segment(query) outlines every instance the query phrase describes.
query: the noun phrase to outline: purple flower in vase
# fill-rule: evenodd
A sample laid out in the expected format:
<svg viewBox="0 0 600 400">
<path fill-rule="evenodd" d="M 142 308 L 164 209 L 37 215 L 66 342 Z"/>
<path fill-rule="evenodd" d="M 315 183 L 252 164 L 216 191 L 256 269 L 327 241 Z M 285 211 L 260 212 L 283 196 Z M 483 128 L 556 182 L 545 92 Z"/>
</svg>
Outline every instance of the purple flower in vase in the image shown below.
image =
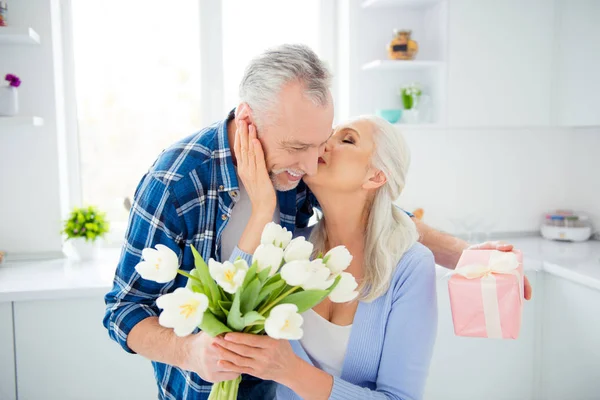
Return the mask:
<svg viewBox="0 0 600 400">
<path fill-rule="evenodd" d="M 12 74 L 8 74 L 5 76 L 5 80 L 8 81 L 10 86 L 15 87 L 19 87 L 21 83 L 21 81 L 16 75 Z"/>
</svg>

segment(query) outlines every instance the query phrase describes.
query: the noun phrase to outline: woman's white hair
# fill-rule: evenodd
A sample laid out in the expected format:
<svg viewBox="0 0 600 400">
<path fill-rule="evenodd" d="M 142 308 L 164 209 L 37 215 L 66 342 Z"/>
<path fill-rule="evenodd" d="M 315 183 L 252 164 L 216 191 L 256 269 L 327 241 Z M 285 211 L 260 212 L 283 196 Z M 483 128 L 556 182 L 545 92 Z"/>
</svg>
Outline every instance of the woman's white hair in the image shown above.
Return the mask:
<svg viewBox="0 0 600 400">
<path fill-rule="evenodd" d="M 368 121 L 373 125 L 374 133 L 375 149 L 371 161 L 373 167 L 383 172 L 387 180 L 385 184 L 378 188 L 369 207 L 364 250 L 364 276 L 359 288 L 361 301 L 369 302 L 375 300 L 387 291 L 397 264 L 407 250 L 415 244 L 418 239 L 418 234 L 415 224 L 408 215 L 394 204 L 400 195 L 405 186 L 405 182 L 410 163 L 410 154 L 408 146 L 403 136 L 396 127 L 380 117 L 374 116 L 361 116 L 352 120 Z M 315 252 L 326 252 L 324 246 L 327 241 L 325 223 L 319 223 L 313 230 L 310 240 L 315 246 Z"/>
<path fill-rule="evenodd" d="M 256 122 L 259 128 L 266 117 L 275 117 L 269 114 L 277 105 L 280 92 L 284 85 L 293 82 L 299 82 L 303 85 L 305 94 L 315 105 L 324 106 L 330 101 L 329 90 L 331 83 L 331 74 L 326 66 L 308 46 L 299 44 L 285 44 L 269 49 L 249 62 L 239 87 L 240 102 L 246 102 L 253 111 Z"/>
</svg>

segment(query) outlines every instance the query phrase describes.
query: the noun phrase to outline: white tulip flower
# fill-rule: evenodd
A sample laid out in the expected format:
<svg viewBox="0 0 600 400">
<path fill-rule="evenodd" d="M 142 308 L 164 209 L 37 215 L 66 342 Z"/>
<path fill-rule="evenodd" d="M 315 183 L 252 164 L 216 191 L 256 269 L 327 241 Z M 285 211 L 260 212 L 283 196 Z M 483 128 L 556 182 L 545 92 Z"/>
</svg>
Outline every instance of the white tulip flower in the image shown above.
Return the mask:
<svg viewBox="0 0 600 400">
<path fill-rule="evenodd" d="M 202 323 L 203 315 L 208 307 L 209 302 L 207 296 L 201 293 L 197 293 L 185 288 L 177 288 L 174 292 L 160 296 L 156 301 L 156 305 L 163 310 L 159 317 L 159 324 L 164 327 L 169 328 L 173 328 L 176 335 L 182 337 L 190 334 Z"/>
<path fill-rule="evenodd" d="M 333 275 L 337 275 L 346 269 L 350 264 L 353 258 L 352 256 L 345 246 L 337 246 L 327 252 L 323 259 L 326 265 L 329 269 Z"/>
<path fill-rule="evenodd" d="M 284 258 L 286 262 L 289 262 L 297 260 L 309 260 L 311 255 L 313 251 L 313 244 L 305 240 L 305 238 L 300 236 L 292 240 L 285 249 L 284 254 Z"/>
<path fill-rule="evenodd" d="M 280 274 L 282 278 L 288 285 L 295 286 L 300 286 L 305 290 L 311 290 L 313 289 L 324 290 L 328 288 L 334 283 L 335 277 L 332 277 L 330 272 L 321 259 L 317 259 L 312 261 L 304 260 L 296 260 L 285 264 L 282 268 Z"/>
<path fill-rule="evenodd" d="M 285 264 L 281 269 L 280 273 L 281 277 L 288 285 L 293 286 L 301 286 L 307 281 L 310 276 L 311 272 L 311 262 L 307 260 L 296 260 Z"/>
<path fill-rule="evenodd" d="M 301 285 L 304 290 L 313 290 L 311 289 L 323 290 L 328 289 L 335 282 L 335 278 L 331 276 L 330 270 L 327 268 L 321 259 L 316 259 L 311 262 L 308 268 L 309 272 L 307 277 L 303 284 Z"/>
<path fill-rule="evenodd" d="M 333 290 L 328 296 L 331 301 L 335 303 L 341 303 L 348 302 L 354 299 L 358 296 L 359 292 L 355 290 L 357 288 L 358 284 L 352 274 L 345 272 L 341 272 L 341 278 L 337 285 Z"/>
<path fill-rule="evenodd" d="M 301 327 L 303 320 L 302 316 L 298 312 L 298 307 L 293 304 L 281 304 L 274 307 L 271 311 L 269 316 L 265 321 L 264 328 L 267 335 L 275 339 L 298 340 L 303 337 L 303 331 Z"/>
<path fill-rule="evenodd" d="M 292 232 L 291 232 L 277 224 L 270 222 L 265 227 L 262 233 L 261 238 L 261 244 L 272 244 L 278 247 L 282 248 L 286 248 L 290 242 L 292 238 Z"/>
<path fill-rule="evenodd" d="M 260 244 L 257 248 L 253 256 L 253 263 L 257 261 L 257 273 L 268 267 L 271 267 L 269 274 L 269 276 L 273 276 L 279 269 L 284 253 L 283 249 L 272 244 Z"/>
<path fill-rule="evenodd" d="M 160 244 L 156 244 L 155 249 L 149 248 L 142 249 L 142 255 L 143 261 L 139 262 L 135 267 L 135 270 L 140 274 L 143 279 L 150 280 L 160 283 L 166 283 L 175 279 L 179 266 L 179 262 L 177 254 L 167 246 Z"/>
<path fill-rule="evenodd" d="M 244 281 L 247 272 L 249 268 L 245 260 L 241 259 L 237 260 L 233 263 L 226 261 L 223 263 L 218 262 L 211 258 L 208 265 L 210 274 L 211 276 L 223 290 L 231 294 L 235 294 L 242 285 Z"/>
</svg>

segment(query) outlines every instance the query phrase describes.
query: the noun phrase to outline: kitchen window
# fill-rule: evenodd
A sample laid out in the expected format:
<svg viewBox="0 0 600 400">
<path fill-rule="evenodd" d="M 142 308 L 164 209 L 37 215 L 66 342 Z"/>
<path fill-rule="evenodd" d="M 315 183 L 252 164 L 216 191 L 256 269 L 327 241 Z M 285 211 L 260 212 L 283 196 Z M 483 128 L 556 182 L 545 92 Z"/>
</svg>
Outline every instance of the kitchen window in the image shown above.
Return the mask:
<svg viewBox="0 0 600 400">
<path fill-rule="evenodd" d="M 71 206 L 92 204 L 107 212 L 111 227 L 109 241 L 116 245 L 122 240 L 128 219 L 127 200 L 132 198 L 137 184 L 162 150 L 178 140 L 196 132 L 237 105 L 238 85 L 246 65 L 252 57 L 273 46 L 284 43 L 305 43 L 331 64 L 333 43 L 333 2 L 318 0 L 297 1 L 285 0 L 223 0 L 221 6 L 201 0 L 179 0 L 175 2 L 124 0 L 110 0 L 94 3 L 67 0 L 70 16 L 65 28 L 71 44 L 64 47 L 72 50 L 74 74 L 66 77 L 66 87 L 72 84 L 77 115 L 70 141 L 77 144 L 78 160 L 71 162 L 71 190 L 77 192 L 70 197 Z M 220 18 L 221 32 L 213 28 L 214 18 Z M 292 14 L 295 18 L 281 18 Z M 73 107 L 67 100 L 67 108 Z"/>
</svg>

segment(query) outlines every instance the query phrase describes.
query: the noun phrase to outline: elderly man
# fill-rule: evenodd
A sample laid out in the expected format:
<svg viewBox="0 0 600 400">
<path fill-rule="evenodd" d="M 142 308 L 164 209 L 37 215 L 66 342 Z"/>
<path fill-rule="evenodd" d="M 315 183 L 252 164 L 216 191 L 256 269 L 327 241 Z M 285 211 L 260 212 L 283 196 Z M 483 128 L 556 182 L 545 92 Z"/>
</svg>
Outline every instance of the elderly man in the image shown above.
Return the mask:
<svg viewBox="0 0 600 400">
<path fill-rule="evenodd" d="M 259 243 L 260 233 L 251 230 L 273 220 L 291 231 L 306 226 L 316 204 L 301 178 L 316 173 L 319 158 L 331 133 L 334 113 L 330 87 L 330 73 L 315 53 L 307 47 L 299 45 L 285 45 L 265 52 L 250 62 L 240 85 L 240 105 L 224 119 L 174 144 L 163 152 L 141 181 L 136 191 L 125 242 L 112 289 L 106 296 L 107 307 L 104 323 L 111 337 L 128 352 L 139 354 L 153 361 L 160 399 L 207 399 L 212 383 L 237 378 L 236 374 L 220 370 L 212 338 L 202 332 L 185 337 L 177 337 L 172 330 L 161 327 L 158 322 L 159 311 L 154 302 L 159 296 L 185 285 L 186 278 L 179 276 L 173 282 L 162 284 L 143 280 L 133 268 L 141 259 L 142 249 L 160 244 L 166 245 L 179 255 L 183 269 L 192 269 L 193 259 L 189 245 L 194 245 L 205 259 L 235 259 L 240 251 L 252 253 Z M 242 181 L 252 182 L 252 177 L 238 178 L 232 146 L 236 138 L 236 131 L 247 132 L 255 128 L 264 152 L 265 164 L 270 174 L 272 187 L 250 184 L 242 185 Z M 465 242 L 437 231 L 414 219 L 419 231 L 422 243 L 431 249 L 438 264 L 453 269 L 461 253 L 469 245 Z M 245 375 L 240 387 L 239 398 L 257 399 L 273 397 L 272 384 Z M 262 215 L 256 205 L 273 197 L 261 194 L 274 188 L 277 192 L 276 215 Z M 510 250 L 511 246 L 486 242 L 482 247 Z M 531 289 L 526 281 L 526 297 L 530 297 Z"/>
</svg>

